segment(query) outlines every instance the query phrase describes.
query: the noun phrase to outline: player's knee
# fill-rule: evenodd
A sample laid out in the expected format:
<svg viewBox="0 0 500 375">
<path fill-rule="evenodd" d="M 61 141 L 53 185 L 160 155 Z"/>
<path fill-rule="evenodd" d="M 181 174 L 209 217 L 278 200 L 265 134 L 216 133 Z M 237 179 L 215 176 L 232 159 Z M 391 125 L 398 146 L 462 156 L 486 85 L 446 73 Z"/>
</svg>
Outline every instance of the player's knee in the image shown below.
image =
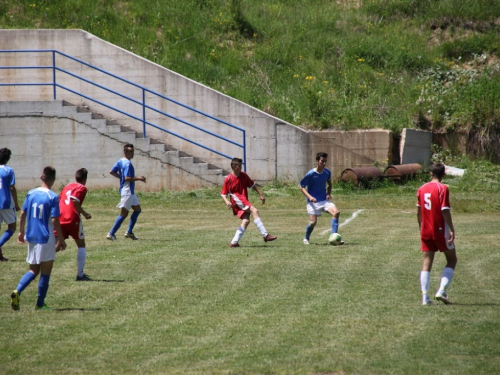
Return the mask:
<svg viewBox="0 0 500 375">
<path fill-rule="evenodd" d="M 309 220 L 309 226 L 314 228 L 317 222 L 317 220 Z"/>
<path fill-rule="evenodd" d="M 246 229 L 248 226 L 250 222 L 250 220 L 248 219 L 242 219 L 241 225 L 243 229 Z"/>
</svg>

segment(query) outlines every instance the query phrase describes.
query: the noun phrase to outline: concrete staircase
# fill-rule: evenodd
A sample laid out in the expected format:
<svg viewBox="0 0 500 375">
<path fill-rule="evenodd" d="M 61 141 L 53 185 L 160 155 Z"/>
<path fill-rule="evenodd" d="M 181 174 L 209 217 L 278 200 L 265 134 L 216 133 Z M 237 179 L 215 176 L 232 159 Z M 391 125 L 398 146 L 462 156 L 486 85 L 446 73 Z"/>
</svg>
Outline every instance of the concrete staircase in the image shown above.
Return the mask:
<svg viewBox="0 0 500 375">
<path fill-rule="evenodd" d="M 86 106 L 78 106 L 66 101 L 60 101 L 62 115 L 72 118 L 91 127 L 99 132 L 125 144 L 130 143 L 134 145 L 136 149 L 148 154 L 150 157 L 158 159 L 162 162 L 181 169 L 188 173 L 191 173 L 215 185 L 222 185 L 224 178 L 230 172 L 177 149 L 156 139 L 142 136 L 142 134 L 126 126 L 118 124 L 116 121 L 107 119 L 101 115 L 93 112 Z"/>
<path fill-rule="evenodd" d="M 115 121 L 107 119 L 101 115 L 93 112 L 86 106 L 78 106 L 66 101 L 30 101 L 22 102 L 14 101 L 8 102 L 0 101 L 0 116 L 5 117 L 18 116 L 28 118 L 47 117 L 54 118 L 69 119 L 94 130 L 100 135 L 121 143 L 132 143 L 137 150 L 141 151 L 143 156 L 156 159 L 160 164 L 165 164 L 174 169 L 178 169 L 179 173 L 191 175 L 204 182 L 199 186 L 222 185 L 225 175 L 230 174 L 228 171 L 186 153 L 160 141 L 149 137 L 143 138 L 142 133 L 137 132 L 129 127 L 120 124 Z"/>
</svg>

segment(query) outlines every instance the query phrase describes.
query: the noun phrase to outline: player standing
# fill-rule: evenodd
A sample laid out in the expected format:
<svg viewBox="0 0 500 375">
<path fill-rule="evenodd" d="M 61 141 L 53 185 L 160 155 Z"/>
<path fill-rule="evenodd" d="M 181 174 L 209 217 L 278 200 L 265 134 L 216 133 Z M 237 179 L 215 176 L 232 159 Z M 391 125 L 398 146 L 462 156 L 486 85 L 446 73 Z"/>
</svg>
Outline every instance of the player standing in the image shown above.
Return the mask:
<svg viewBox="0 0 500 375">
<path fill-rule="evenodd" d="M 8 261 L 8 259 L 3 256 L 2 247 L 12 236 L 16 229 L 16 211 L 20 210 L 17 198 L 17 192 L 15 186 L 15 175 L 14 170 L 6 165 L 10 159 L 11 154 L 11 150 L 7 148 L 2 148 L 0 151 L 0 226 L 3 221 L 7 224 L 7 229 L 0 238 L 0 261 Z"/>
<path fill-rule="evenodd" d="M 260 218 L 258 210 L 248 201 L 248 188 L 254 189 L 258 193 L 263 204 L 265 204 L 265 198 L 263 194 L 250 177 L 246 173 L 242 171 L 242 159 L 237 158 L 233 158 L 231 162 L 232 173 L 225 178 L 222 189 L 221 195 L 227 207 L 233 210 L 233 214 L 238 216 L 241 220 L 241 224 L 236 231 L 235 235 L 230 243 L 230 247 L 240 247 L 239 242 L 248 226 L 250 221 L 249 219 L 251 213 L 254 219 L 254 223 L 260 231 L 265 242 L 274 241 L 278 237 L 272 235 L 267 232 Z M 230 200 L 226 199 L 229 194 Z"/>
<path fill-rule="evenodd" d="M 419 188 L 417 192 L 417 217 L 420 230 L 421 240 L 421 250 L 423 254 L 423 264 L 420 276 L 423 306 L 433 304 L 427 293 L 430 287 L 430 274 L 435 254 L 438 250 L 444 253 L 447 263 L 442 273 L 439 289 L 434 297 L 446 304 L 451 304 L 446 291 L 452 280 L 457 262 L 456 250 L 454 245 L 455 233 L 450 210 L 449 193 L 448 187 L 441 182 L 445 174 L 445 166 L 441 163 L 436 163 L 431 168 L 431 172 L 432 180 Z"/>
<path fill-rule="evenodd" d="M 76 182 L 66 185 L 61 192 L 59 202 L 60 213 L 61 213 L 60 219 L 61 229 L 65 240 L 70 236 L 73 238 L 78 248 L 77 255 L 77 274 L 76 281 L 90 281 L 93 280 L 84 273 L 84 268 L 86 261 L 86 249 L 85 236 L 81 219 L 81 215 L 87 219 L 91 219 L 91 215 L 85 211 L 82 207 L 83 202 L 87 193 L 86 186 L 88 171 L 84 168 L 77 170 L 75 176 Z"/>
<path fill-rule="evenodd" d="M 323 212 L 328 212 L 332 216 L 331 223 L 331 233 L 338 233 L 340 212 L 331 200 L 331 192 L 332 188 L 331 173 L 329 169 L 325 168 L 327 162 L 328 154 L 320 151 L 316 156 L 316 162 L 317 166 L 309 171 L 300 182 L 300 191 L 306 196 L 307 202 L 307 212 L 309 216 L 309 222 L 306 228 L 305 236 L 303 240 L 304 244 L 309 245 L 310 237 L 317 223 L 317 218 Z M 340 245 L 345 243 L 341 240 Z"/>
<path fill-rule="evenodd" d="M 45 299 L 49 286 L 50 277 L 57 251 L 62 250 L 66 248 L 59 221 L 59 196 L 50 190 L 56 179 L 56 170 L 49 166 L 44 168 L 41 178 L 42 182 L 41 187 L 30 190 L 27 195 L 22 207 L 18 242 L 23 243 L 28 242 L 28 254 L 26 260 L 29 265 L 30 270 L 21 278 L 17 287 L 11 294 L 11 305 L 14 310 L 20 310 L 20 296 L 23 290 L 41 273 L 38 288 L 38 297 L 35 310 L 53 310 L 45 304 Z M 54 230 L 58 233 L 57 242 L 54 234 Z"/>
<path fill-rule="evenodd" d="M 134 240 L 139 240 L 133 233 L 133 229 L 141 212 L 141 209 L 138 198 L 135 193 L 135 181 L 141 181 L 146 183 L 146 177 L 143 176 L 135 177 L 135 170 L 130 160 L 134 157 L 134 147 L 131 143 L 124 146 L 124 157 L 115 163 L 109 173 L 120 180 L 120 188 L 121 200 L 117 207 L 122 209 L 109 233 L 107 235 L 107 239 L 114 241 L 118 240 L 115 235 L 118 230 L 128 215 L 130 209 L 132 208 L 134 212 L 132 213 L 127 231 L 125 233 L 125 237 Z"/>
</svg>

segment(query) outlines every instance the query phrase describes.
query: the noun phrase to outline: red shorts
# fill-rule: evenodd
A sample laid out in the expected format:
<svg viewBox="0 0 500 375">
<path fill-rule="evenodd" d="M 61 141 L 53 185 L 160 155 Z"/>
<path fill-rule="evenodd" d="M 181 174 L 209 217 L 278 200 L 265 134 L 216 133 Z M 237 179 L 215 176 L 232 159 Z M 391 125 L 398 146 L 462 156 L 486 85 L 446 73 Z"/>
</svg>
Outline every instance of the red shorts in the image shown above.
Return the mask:
<svg viewBox="0 0 500 375">
<path fill-rule="evenodd" d="M 454 245 L 453 243 L 449 244 L 445 236 L 443 234 L 443 237 L 433 240 L 434 239 L 421 239 L 421 251 L 426 252 L 435 252 L 439 250 L 441 252 L 445 252 L 445 251 L 454 249 Z"/>
<path fill-rule="evenodd" d="M 248 210 L 252 205 L 251 204 L 246 198 L 245 196 L 238 194 L 231 194 L 231 200 L 233 212 L 233 214 L 238 216 L 241 220 L 242 217 Z"/>
<path fill-rule="evenodd" d="M 75 240 L 81 239 L 80 240 L 86 239 L 85 238 L 82 223 L 83 222 L 79 221 L 77 222 L 76 222 L 61 224 L 62 234 L 63 234 L 63 238 L 66 239 L 70 236 Z M 58 235 L 55 232 L 56 236 Z"/>
</svg>

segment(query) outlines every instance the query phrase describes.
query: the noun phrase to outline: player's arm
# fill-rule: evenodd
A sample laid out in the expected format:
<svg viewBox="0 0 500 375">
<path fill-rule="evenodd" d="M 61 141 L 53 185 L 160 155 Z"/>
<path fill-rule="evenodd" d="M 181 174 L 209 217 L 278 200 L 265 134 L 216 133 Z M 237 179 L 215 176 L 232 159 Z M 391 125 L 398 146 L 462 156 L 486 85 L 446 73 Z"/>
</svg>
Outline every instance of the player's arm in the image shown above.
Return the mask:
<svg viewBox="0 0 500 375">
<path fill-rule="evenodd" d="M 57 234 L 56 251 L 57 252 L 61 250 L 65 250 L 66 249 L 66 245 L 61 228 L 59 218 L 57 217 L 53 217 L 51 218 L 53 226 Z"/>
<path fill-rule="evenodd" d="M 327 192 L 326 199 L 329 200 L 331 199 L 332 183 L 331 179 L 330 178 L 327 182 Z"/>
<path fill-rule="evenodd" d="M 422 220 L 422 218 L 421 207 L 417 205 L 417 219 L 419 227 L 420 228 L 421 228 Z"/>
<path fill-rule="evenodd" d="M 146 177 L 142 176 L 138 176 L 136 177 L 125 177 L 125 179 L 124 180 L 129 182 L 136 181 L 141 181 L 145 183 L 146 183 Z"/>
<path fill-rule="evenodd" d="M 452 220 L 451 214 L 451 210 L 449 209 L 443 209 L 442 212 L 445 221 L 449 228 L 449 232 L 448 243 L 450 244 L 454 242 L 455 236 L 455 232 Z"/>
<path fill-rule="evenodd" d="M 11 185 L 11 187 L 10 188 L 13 199 L 14 200 L 15 208 L 16 211 L 20 211 L 21 208 L 20 207 L 18 203 L 17 192 L 15 185 Z"/>
<path fill-rule="evenodd" d="M 252 186 L 252 190 L 253 189 L 259 194 L 261 202 L 263 203 L 261 204 L 265 204 L 265 197 L 261 190 L 258 188 L 257 184 L 255 184 Z"/>
<path fill-rule="evenodd" d="M 299 185 L 302 193 L 310 202 L 317 202 L 316 198 L 315 198 L 306 191 L 308 190 L 304 187 Z"/>
<path fill-rule="evenodd" d="M 230 208 L 232 207 L 232 205 L 230 201 L 227 197 L 227 195 L 221 194 L 221 196 L 227 207 Z"/>
<path fill-rule="evenodd" d="M 80 201 L 72 197 L 71 198 L 71 199 L 77 212 L 84 216 L 86 220 L 91 219 L 91 215 L 84 210 L 81 206 Z"/>
<path fill-rule="evenodd" d="M 18 239 L 18 243 L 25 243 L 25 236 L 26 216 L 26 211 L 23 210 L 20 215 L 19 226 L 19 232 Z"/>
<path fill-rule="evenodd" d="M 120 175 L 116 172 L 112 170 L 111 169 L 109 173 L 113 176 L 119 179 L 120 177 Z"/>
</svg>

